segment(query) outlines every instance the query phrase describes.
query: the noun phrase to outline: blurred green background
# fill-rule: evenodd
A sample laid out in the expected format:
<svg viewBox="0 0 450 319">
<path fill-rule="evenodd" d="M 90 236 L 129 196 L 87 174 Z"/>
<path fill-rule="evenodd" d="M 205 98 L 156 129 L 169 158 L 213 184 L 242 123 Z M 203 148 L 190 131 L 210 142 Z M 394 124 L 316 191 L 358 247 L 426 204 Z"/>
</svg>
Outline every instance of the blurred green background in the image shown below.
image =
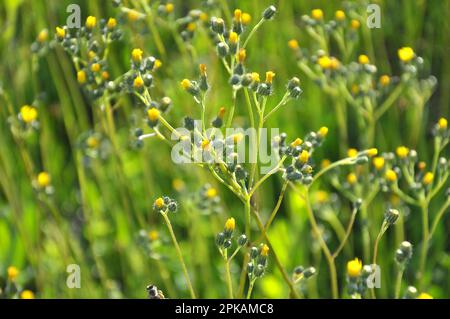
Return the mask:
<svg viewBox="0 0 450 319">
<path fill-rule="evenodd" d="M 114 117 L 120 153 L 120 161 L 109 153 L 103 158 L 85 158 L 79 145 L 84 135 L 101 129 L 95 119 L 93 106 L 79 88 L 70 57 L 59 48 L 51 49 L 43 56 L 33 55 L 30 48 L 41 29 L 48 28 L 51 39 L 56 26 L 65 24 L 67 4 L 80 4 L 83 22 L 88 15 L 104 18 L 121 16 L 120 10 L 112 6 L 111 1 L 55 1 L 7 0 L 0 4 L 0 228 L 0 277 L 4 276 L 7 266 L 14 265 L 21 270 L 18 282 L 21 286 L 33 290 L 39 298 L 111 298 L 115 297 L 142 298 L 146 296 L 145 288 L 148 283 L 156 284 L 171 298 L 189 296 L 167 232 L 160 217 L 151 210 L 154 199 L 164 193 L 180 201 L 180 211 L 171 218 L 199 296 L 216 298 L 226 296 L 222 261 L 214 245 L 214 237 L 228 217 L 234 216 L 241 231 L 244 225 L 243 208 L 227 190 L 217 185 L 207 170 L 174 164 L 170 159 L 170 147 L 155 139 L 148 139 L 141 150 L 130 148 L 130 137 L 140 111 L 131 95 L 124 98 Z M 390 151 L 403 144 L 416 149 L 424 161 L 432 158 L 431 127 L 441 115 L 448 118 L 450 111 L 450 19 L 450 1 L 373 1 L 382 7 L 382 28 L 369 30 L 373 45 L 373 58 L 380 74 L 399 74 L 397 48 L 410 45 L 424 60 L 423 75 L 435 75 L 439 84 L 418 120 L 414 109 L 400 99 L 378 123 L 375 146 L 382 151 Z M 298 39 L 302 48 L 315 45 L 300 26 L 300 17 L 315 8 L 322 8 L 327 19 L 343 6 L 341 1 L 259 1 L 226 1 L 230 9 L 239 8 L 252 15 L 252 24 L 256 23 L 265 7 L 273 3 L 278 9 L 275 19 L 264 24 L 249 44 L 247 51 L 248 67 L 263 74 L 270 69 L 277 72 L 271 106 L 283 96 L 285 82 L 294 75 L 301 79 L 304 92 L 300 99 L 288 104 L 267 125 L 279 128 L 293 138 L 325 125 L 330 129 L 329 137 L 319 151 L 319 158 L 339 159 L 340 148 L 332 102 L 318 86 L 302 74 L 287 43 L 292 38 Z M 180 79 L 197 77 L 197 63 L 206 63 L 212 86 L 207 117 L 212 119 L 220 107 L 232 103 L 227 74 L 216 57 L 213 45 L 204 31 L 197 32 L 191 41 L 196 53 L 192 59 L 179 51 L 169 30 L 161 25 L 158 29 L 166 48 L 166 55 L 162 56 L 155 46 L 154 37 L 144 26 L 127 22 L 120 26 L 124 32 L 123 38 L 111 48 L 109 63 L 113 79 L 128 70 L 131 49 L 138 47 L 162 60 L 163 65 L 155 76 L 155 96 L 171 96 L 174 106 L 167 117 L 175 127 L 181 125 L 184 115 L 198 116 L 198 106 L 179 88 Z M 326 264 L 311 234 L 303 203 L 293 194 L 288 194 L 269 233 L 282 263 L 290 272 L 298 264 L 315 266 L 319 271 L 307 288 L 307 297 L 330 297 Z M 449 221 L 447 217 L 433 239 L 427 267 L 427 291 L 436 297 L 448 298 L 450 291 Z M 21 105 L 32 104 L 39 107 L 40 130 L 17 139 L 11 132 L 8 109 L 9 105 L 18 114 Z M 388 271 L 382 275 L 381 297 L 392 297 L 394 268 L 393 256 L 400 239 L 390 232 L 381 242 L 379 261 Z M 272 262 L 266 276 L 256 284 L 254 297 L 285 298 L 289 292 Z M 221 210 L 217 213 L 199 215 L 192 197 L 207 182 L 219 190 Z M 348 260 L 362 255 L 357 227 L 351 238 L 352 251 L 345 251 L 337 261 L 340 289 L 345 297 L 345 265 Z M 262 215 L 267 216 L 276 202 L 282 181 L 274 176 L 260 194 Z M 151 258 L 138 242 L 139 229 L 159 231 L 160 244 L 153 247 L 162 259 Z M 31 177 L 44 170 L 51 174 L 54 195 L 44 198 L 33 189 Z M 405 225 L 406 238 L 414 244 L 420 242 L 420 219 L 413 209 Z M 66 284 L 66 266 L 73 263 L 81 266 L 81 289 L 67 289 Z M 175 17 L 182 17 L 191 9 L 202 8 L 203 1 L 175 1 Z M 382 198 L 371 206 L 373 238 L 381 223 L 384 205 Z M 238 101 L 236 124 L 245 124 L 246 109 Z M 362 36 L 358 41 L 354 59 L 369 50 Z M 351 146 L 357 147 L 358 130 L 349 122 Z M 414 283 L 415 257 L 404 282 Z M 222 15 L 223 1 L 218 1 L 217 8 L 207 9 L 210 15 Z M 240 272 L 241 263 L 235 262 L 232 269 L 236 282 Z M 122 1 L 131 6 L 139 1 Z M 364 9 L 365 2 L 354 1 Z"/>
</svg>

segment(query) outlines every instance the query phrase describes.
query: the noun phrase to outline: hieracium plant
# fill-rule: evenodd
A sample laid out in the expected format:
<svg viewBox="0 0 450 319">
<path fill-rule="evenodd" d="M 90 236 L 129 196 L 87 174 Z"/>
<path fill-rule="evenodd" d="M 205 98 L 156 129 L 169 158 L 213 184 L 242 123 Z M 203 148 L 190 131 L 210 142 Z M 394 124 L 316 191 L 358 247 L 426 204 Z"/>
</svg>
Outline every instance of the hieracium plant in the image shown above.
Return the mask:
<svg viewBox="0 0 450 319">
<path fill-rule="evenodd" d="M 8 266 L 4 283 L 0 280 L 0 296 L 31 298 L 45 286 L 45 268 L 38 268 L 40 255 L 46 252 L 63 255 L 60 263 L 94 265 L 95 271 L 87 279 L 93 287 L 97 282 L 108 291 L 108 297 L 123 297 L 125 289 L 146 289 L 149 299 L 210 297 L 235 298 L 265 297 L 262 291 L 280 290 L 278 296 L 294 298 L 321 297 L 344 298 L 431 298 L 430 253 L 434 238 L 450 205 L 449 162 L 445 155 L 450 136 L 447 120 L 442 116 L 429 131 L 433 152 L 430 159 L 414 149 L 421 129 L 393 150 L 376 147 L 383 120 L 401 99 L 414 111 L 413 124 L 419 126 L 424 109 L 437 84 L 435 76 L 423 76 L 424 59 L 408 45 L 397 49 L 398 75 L 380 73 L 371 39 L 364 27 L 365 16 L 357 5 L 347 4 L 328 20 L 321 8 L 299 17 L 300 39 L 310 37 L 308 47 L 295 37 L 286 46 L 297 67 L 278 71 L 270 59 L 264 59 L 264 70 L 256 68 L 267 47 L 255 48 L 256 35 L 276 31 L 278 9 L 273 5 L 251 14 L 240 9 L 229 10 L 228 1 L 205 1 L 201 9 L 186 10 L 169 1 L 113 1 L 117 16 L 100 19 L 89 15 L 80 29 L 57 26 L 52 40 L 47 30 L 40 31 L 31 47 L 34 58 L 46 58 L 51 72 L 56 75 L 61 66 L 74 102 L 62 90 L 64 83 L 55 83 L 64 106 L 61 112 L 74 164 L 77 191 L 70 195 L 80 208 L 74 218 L 61 214 L 58 207 L 73 207 L 61 197 L 63 180 L 33 158 L 44 150 L 28 146 L 30 138 L 48 138 L 46 113 L 43 97 L 16 109 L 6 94 L 0 94 L 6 103 L 10 133 L 24 163 L 26 177 L 33 190 L 33 201 L 43 211 L 40 216 L 59 226 L 42 232 L 60 243 L 59 248 L 46 241 L 42 249 L 29 242 L 27 258 L 34 269 L 35 293 L 20 282 L 18 267 Z M 291 109 L 304 109 L 304 82 L 316 84 L 333 112 L 336 130 L 322 123 L 310 131 L 297 124 L 285 129 L 273 126 L 278 116 Z M 141 272 L 140 260 L 152 265 L 148 278 L 112 281 L 113 273 L 126 277 L 128 268 Z M 329 133 L 335 136 L 340 158 L 332 162 L 327 155 Z M 155 52 L 150 52 L 141 40 L 128 41 L 138 29 L 154 44 Z M 274 225 L 292 209 L 292 221 L 275 230 Z M 188 166 L 190 178 L 178 175 L 177 166 Z M 117 53 L 126 42 L 126 57 L 119 64 Z M 303 231 L 309 240 L 289 245 Z M 409 237 L 411 227 L 420 227 L 420 236 Z M 168 52 L 170 45 L 176 49 L 177 62 Z M 9 201 L 16 201 L 13 192 L 6 192 Z M 137 196 L 140 186 L 147 191 L 145 196 Z M 395 280 L 379 279 L 392 272 Z M 195 38 L 203 37 L 201 49 Z M 303 221 L 308 227 L 297 227 Z M 219 289 L 212 288 L 217 280 Z"/>
</svg>

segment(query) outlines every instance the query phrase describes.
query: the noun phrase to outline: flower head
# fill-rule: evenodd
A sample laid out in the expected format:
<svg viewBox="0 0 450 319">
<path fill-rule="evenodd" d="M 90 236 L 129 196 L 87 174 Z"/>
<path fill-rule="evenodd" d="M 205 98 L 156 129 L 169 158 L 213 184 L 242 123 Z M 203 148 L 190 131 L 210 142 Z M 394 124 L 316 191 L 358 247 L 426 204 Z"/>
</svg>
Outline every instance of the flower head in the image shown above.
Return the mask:
<svg viewBox="0 0 450 319">
<path fill-rule="evenodd" d="M 141 76 L 137 76 L 134 80 L 133 85 L 136 89 L 139 89 L 143 87 L 144 85 L 144 81 Z"/>
<path fill-rule="evenodd" d="M 251 21 L 251 15 L 247 13 L 243 13 L 241 19 L 243 25 L 248 25 Z"/>
<path fill-rule="evenodd" d="M 117 20 L 114 18 L 109 18 L 107 22 L 107 28 L 110 30 L 114 29 L 117 25 Z"/>
<path fill-rule="evenodd" d="M 156 108 L 149 108 L 147 112 L 148 119 L 153 122 L 157 121 L 158 120 L 160 115 L 160 111 Z"/>
<path fill-rule="evenodd" d="M 28 124 L 33 122 L 37 119 L 38 115 L 37 109 L 32 106 L 26 105 L 24 106 L 22 106 L 20 110 L 20 116 L 23 122 L 27 123 Z"/>
<path fill-rule="evenodd" d="M 396 148 L 396 153 L 399 158 L 403 159 L 407 157 L 409 153 L 409 149 L 406 147 L 404 146 L 400 146 Z"/>
<path fill-rule="evenodd" d="M 168 3 L 165 5 L 165 9 L 166 13 L 172 13 L 174 10 L 174 4 L 172 3 Z"/>
<path fill-rule="evenodd" d="M 136 48 L 132 50 L 131 56 L 133 61 L 137 63 L 141 62 L 143 57 L 143 51 L 141 49 L 137 48 Z"/>
<path fill-rule="evenodd" d="M 235 220 L 234 218 L 230 218 L 226 220 L 225 226 L 224 228 L 226 232 L 230 232 L 232 233 L 234 231 L 235 227 Z"/>
<path fill-rule="evenodd" d="M 379 80 L 380 84 L 384 87 L 389 85 L 390 84 L 390 80 L 391 80 L 389 76 L 387 75 L 382 75 Z"/>
<path fill-rule="evenodd" d="M 438 128 L 441 130 L 446 130 L 448 126 L 448 122 L 447 119 L 442 117 L 442 118 L 439 119 L 438 124 Z"/>
<path fill-rule="evenodd" d="M 357 19 L 352 19 L 350 24 L 351 28 L 355 30 L 359 29 L 361 24 L 360 21 L 356 20 Z"/>
<path fill-rule="evenodd" d="M 164 199 L 161 197 L 160 197 L 156 199 L 154 203 L 154 207 L 159 210 L 163 208 L 165 204 Z"/>
<path fill-rule="evenodd" d="M 395 171 L 391 169 L 387 170 L 385 174 L 385 177 L 389 182 L 393 182 L 397 181 L 397 175 Z"/>
<path fill-rule="evenodd" d="M 288 45 L 290 49 L 291 48 L 293 50 L 297 50 L 299 48 L 299 44 L 297 40 L 296 39 L 292 39 L 288 41 Z"/>
<path fill-rule="evenodd" d="M 155 241 L 159 238 L 159 234 L 157 230 L 152 230 L 148 232 L 148 237 L 150 241 Z"/>
<path fill-rule="evenodd" d="M 426 172 L 428 173 L 424 173 L 426 174 L 424 175 L 422 180 L 424 185 L 429 185 L 433 182 L 434 178 L 434 174 L 430 172 Z"/>
<path fill-rule="evenodd" d="M 373 158 L 372 162 L 376 170 L 380 171 L 384 166 L 385 162 L 385 159 L 382 157 L 381 156 Z"/>
<path fill-rule="evenodd" d="M 92 16 L 88 16 L 86 20 L 86 24 L 85 24 L 87 29 L 92 30 L 96 25 L 96 17 Z"/>
<path fill-rule="evenodd" d="M 41 43 L 45 42 L 46 40 L 47 42 L 48 36 L 48 31 L 49 30 L 45 29 L 41 31 L 40 31 L 37 37 L 37 41 Z"/>
<path fill-rule="evenodd" d="M 319 136 L 323 138 L 324 137 L 328 134 L 328 128 L 324 126 L 322 127 L 321 127 L 317 133 Z"/>
<path fill-rule="evenodd" d="M 357 277 L 360 275 L 362 268 L 362 262 L 357 258 L 355 258 L 347 263 L 347 273 L 349 277 Z"/>
<path fill-rule="evenodd" d="M 270 248 L 265 244 L 261 247 L 261 256 L 267 257 L 269 253 Z"/>
<path fill-rule="evenodd" d="M 398 50 L 398 56 L 400 60 L 404 62 L 408 62 L 412 60 L 415 56 L 415 54 L 414 50 L 410 47 L 403 47 L 399 49 Z"/>
<path fill-rule="evenodd" d="M 430 294 L 422 292 L 422 293 L 419 294 L 417 298 L 418 299 L 434 299 Z"/>
<path fill-rule="evenodd" d="M 206 197 L 210 199 L 211 199 L 217 196 L 217 190 L 215 188 L 211 187 L 207 189 L 206 193 Z"/>
<path fill-rule="evenodd" d="M 313 19 L 318 20 L 322 20 L 323 18 L 323 11 L 320 9 L 314 9 L 311 11 L 311 15 Z"/>
<path fill-rule="evenodd" d="M 81 70 L 77 72 L 77 79 L 78 83 L 83 84 L 86 82 L 86 72 L 82 70 Z"/>
<path fill-rule="evenodd" d="M 349 148 L 347 152 L 347 156 L 350 157 L 356 157 L 358 154 L 358 150 L 354 148 Z"/>
<path fill-rule="evenodd" d="M 305 150 L 302 150 L 302 151 L 298 157 L 298 160 L 302 163 L 304 164 L 308 162 L 309 156 L 309 152 Z"/>
<path fill-rule="evenodd" d="M 8 280 L 13 281 L 15 281 L 18 275 L 19 275 L 19 271 L 16 267 L 12 266 L 11 266 L 7 268 L 7 274 Z"/>
<path fill-rule="evenodd" d="M 341 21 L 345 20 L 345 18 L 346 16 L 344 11 L 342 10 L 337 10 L 335 13 L 335 17 L 337 21 Z"/>
<path fill-rule="evenodd" d="M 60 27 L 56 27 L 56 35 L 58 39 L 63 39 L 65 36 L 65 29 Z"/>
<path fill-rule="evenodd" d="M 266 74 L 266 78 L 265 82 L 270 84 L 272 83 L 274 76 L 275 78 L 275 73 L 272 71 L 267 71 Z"/>
<path fill-rule="evenodd" d="M 38 185 L 40 188 L 44 188 L 50 185 L 51 179 L 49 173 L 45 172 L 40 172 L 37 177 L 37 181 Z"/>
<path fill-rule="evenodd" d="M 349 173 L 347 176 L 347 182 L 351 185 L 352 185 L 356 184 L 357 180 L 357 177 L 355 173 Z"/>
<path fill-rule="evenodd" d="M 367 55 L 361 54 L 363 55 L 359 55 L 358 60 L 359 63 L 363 65 L 368 64 L 370 61 Z"/>
<path fill-rule="evenodd" d="M 236 32 L 232 31 L 231 33 L 230 31 L 229 39 L 229 43 L 231 44 L 235 44 L 233 45 L 237 44 L 238 40 L 238 34 Z"/>
<path fill-rule="evenodd" d="M 23 290 L 20 295 L 20 298 L 23 299 L 33 299 L 35 298 L 34 293 L 30 290 Z"/>
</svg>

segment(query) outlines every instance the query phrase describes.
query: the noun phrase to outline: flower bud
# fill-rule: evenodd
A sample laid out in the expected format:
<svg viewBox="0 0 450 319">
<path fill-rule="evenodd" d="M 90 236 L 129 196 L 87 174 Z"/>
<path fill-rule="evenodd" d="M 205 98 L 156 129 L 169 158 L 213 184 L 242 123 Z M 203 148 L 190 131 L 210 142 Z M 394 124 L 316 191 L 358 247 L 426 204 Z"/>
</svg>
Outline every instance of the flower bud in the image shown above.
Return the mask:
<svg viewBox="0 0 450 319">
<path fill-rule="evenodd" d="M 393 225 L 398 220 L 399 216 L 399 211 L 395 209 L 388 209 L 385 214 L 385 220 L 388 225 Z"/>
<path fill-rule="evenodd" d="M 263 14 L 263 18 L 266 20 L 272 19 L 276 12 L 276 7 L 272 5 L 271 5 L 264 10 Z"/>
<path fill-rule="evenodd" d="M 248 240 L 245 234 L 242 234 L 238 239 L 237 241 L 239 246 L 244 246 L 247 242 Z"/>
</svg>

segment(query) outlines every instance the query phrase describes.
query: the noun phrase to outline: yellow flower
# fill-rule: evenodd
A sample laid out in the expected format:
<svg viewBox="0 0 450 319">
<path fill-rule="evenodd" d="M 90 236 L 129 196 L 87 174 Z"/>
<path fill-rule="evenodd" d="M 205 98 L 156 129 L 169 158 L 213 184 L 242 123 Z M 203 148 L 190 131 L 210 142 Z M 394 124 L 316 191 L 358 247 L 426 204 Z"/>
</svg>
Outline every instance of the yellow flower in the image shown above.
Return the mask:
<svg viewBox="0 0 450 319">
<path fill-rule="evenodd" d="M 357 177 L 356 174 L 352 173 L 349 173 L 347 176 L 347 181 L 350 185 L 354 185 L 357 181 Z"/>
<path fill-rule="evenodd" d="M 65 36 L 65 29 L 60 27 L 56 27 L 56 34 L 59 39 L 63 39 Z"/>
<path fill-rule="evenodd" d="M 81 70 L 77 72 L 77 80 L 80 84 L 84 84 L 86 81 L 86 72 L 82 70 Z"/>
<path fill-rule="evenodd" d="M 331 163 L 332 162 L 328 159 L 323 159 L 321 163 L 321 167 L 322 169 L 328 167 Z"/>
<path fill-rule="evenodd" d="M 13 281 L 15 281 L 18 275 L 19 275 L 19 271 L 16 267 L 12 266 L 11 266 L 7 268 L 7 274 L 8 280 Z"/>
<path fill-rule="evenodd" d="M 397 175 L 395 171 L 391 169 L 387 170 L 385 174 L 385 178 L 390 182 L 395 182 L 397 179 Z"/>
<path fill-rule="evenodd" d="M 88 57 L 89 61 L 90 61 L 96 57 L 96 53 L 95 52 L 91 50 L 91 51 L 88 52 Z"/>
<path fill-rule="evenodd" d="M 243 13 L 241 19 L 243 25 L 248 25 L 251 21 L 251 15 L 247 13 Z"/>
<path fill-rule="evenodd" d="M 423 184 L 425 185 L 429 185 L 433 182 L 434 178 L 434 174 L 430 172 L 427 172 L 423 177 Z"/>
<path fill-rule="evenodd" d="M 154 206 L 159 209 L 162 209 L 164 206 L 164 202 L 163 198 L 160 197 L 156 199 L 154 203 Z"/>
<path fill-rule="evenodd" d="M 373 161 L 372 161 L 375 168 L 375 169 L 379 171 L 380 170 L 384 167 L 385 161 L 386 160 L 382 157 L 377 157 L 373 158 Z"/>
<path fill-rule="evenodd" d="M 421 292 L 417 298 L 418 299 L 434 299 L 430 294 L 422 292 L 422 294 Z"/>
<path fill-rule="evenodd" d="M 272 71 L 267 71 L 266 74 L 266 78 L 265 82 L 270 84 L 271 82 L 272 84 L 273 78 L 274 78 L 276 74 Z"/>
<path fill-rule="evenodd" d="M 206 74 L 207 68 L 205 64 L 199 64 L 199 69 L 202 76 L 206 76 Z"/>
<path fill-rule="evenodd" d="M 33 122 L 37 119 L 38 115 L 37 109 L 32 106 L 26 105 L 24 106 L 22 106 L 20 110 L 20 114 L 22 121 L 28 124 Z"/>
<path fill-rule="evenodd" d="M 420 170 L 424 170 L 426 167 L 426 163 L 422 161 L 420 161 L 417 166 L 418 166 L 419 171 Z"/>
<path fill-rule="evenodd" d="M 363 55 L 359 55 L 358 60 L 359 63 L 365 65 L 363 64 L 368 64 L 370 61 L 367 55 L 361 54 Z"/>
<path fill-rule="evenodd" d="M 155 70 L 159 69 L 162 65 L 162 61 L 158 59 L 155 60 L 153 71 L 154 70 Z"/>
<path fill-rule="evenodd" d="M 376 148 L 371 148 L 367 150 L 367 154 L 369 157 L 376 156 L 378 153 L 378 149 Z"/>
<path fill-rule="evenodd" d="M 217 196 L 217 190 L 215 188 L 211 187 L 206 191 L 206 197 L 211 199 Z"/>
<path fill-rule="evenodd" d="M 86 28 L 92 30 L 96 25 L 96 17 L 92 16 L 88 16 L 86 20 Z"/>
<path fill-rule="evenodd" d="M 235 144 L 238 143 L 244 139 L 244 134 L 242 133 L 237 133 L 232 136 L 233 141 Z"/>
<path fill-rule="evenodd" d="M 251 76 L 253 82 L 258 82 L 256 83 L 260 82 L 260 78 L 259 73 L 255 72 L 253 72 L 252 71 Z"/>
<path fill-rule="evenodd" d="M 109 18 L 107 22 L 107 28 L 111 30 L 115 28 L 117 25 L 117 23 L 116 19 L 112 18 Z"/>
<path fill-rule="evenodd" d="M 37 177 L 37 182 L 39 187 L 44 188 L 50 185 L 51 179 L 49 173 L 45 172 L 40 172 Z"/>
<path fill-rule="evenodd" d="M 207 13 L 203 12 L 202 12 L 199 17 L 201 21 L 206 22 L 208 19 L 209 18 Z"/>
<path fill-rule="evenodd" d="M 322 20 L 323 18 L 323 11 L 320 9 L 314 9 L 311 11 L 311 15 L 313 19 L 318 20 Z"/>
<path fill-rule="evenodd" d="M 297 138 L 291 143 L 291 147 L 296 147 L 302 144 L 303 142 L 303 140 L 299 138 Z"/>
<path fill-rule="evenodd" d="M 403 159 L 407 157 L 409 152 L 409 149 L 407 147 L 403 146 L 400 146 L 396 148 L 396 153 L 399 158 Z"/>
<path fill-rule="evenodd" d="M 382 86 L 386 86 L 390 84 L 390 77 L 387 75 L 383 75 L 381 76 L 379 81 Z"/>
<path fill-rule="evenodd" d="M 330 60 L 329 68 L 333 70 L 335 70 L 339 68 L 340 64 L 339 60 L 334 57 L 331 57 Z"/>
<path fill-rule="evenodd" d="M 322 127 L 321 127 L 317 133 L 320 137 L 325 137 L 328 133 L 328 128 L 324 126 Z"/>
<path fill-rule="evenodd" d="M 95 63 L 91 65 L 91 71 L 94 72 L 99 72 L 101 68 L 100 64 L 99 63 Z"/>
<path fill-rule="evenodd" d="M 237 44 L 238 40 L 238 34 L 236 32 L 232 31 L 233 32 L 230 32 L 229 38 L 229 42 L 232 44 Z"/>
<path fill-rule="evenodd" d="M 33 299 L 35 298 L 34 293 L 30 290 L 25 290 L 21 292 L 20 297 L 22 299 Z"/>
<path fill-rule="evenodd" d="M 110 72 L 104 71 L 103 71 L 101 75 L 102 79 L 104 80 L 108 80 L 110 76 L 109 73 Z"/>
<path fill-rule="evenodd" d="M 362 262 L 357 258 L 355 258 L 355 259 L 348 262 L 347 265 L 347 272 L 348 276 L 353 277 L 357 277 L 360 275 L 362 268 Z"/>
<path fill-rule="evenodd" d="M 160 111 L 156 108 L 150 108 L 147 112 L 148 119 L 153 122 L 157 121 L 158 120 L 160 115 Z"/>
<path fill-rule="evenodd" d="M 266 244 L 264 244 L 261 249 L 261 255 L 267 257 L 270 249 L 269 248 Z"/>
<path fill-rule="evenodd" d="M 138 89 L 143 87 L 144 83 L 144 82 L 141 76 L 138 76 L 134 79 L 133 86 Z"/>
<path fill-rule="evenodd" d="M 185 186 L 184 181 L 178 178 L 172 181 L 172 186 L 175 190 L 179 192 L 183 190 Z"/>
<path fill-rule="evenodd" d="M 355 30 L 360 28 L 361 23 L 357 20 L 356 19 L 352 19 L 351 22 L 351 28 Z"/>
<path fill-rule="evenodd" d="M 183 79 L 181 82 L 181 85 L 184 90 L 186 90 L 190 88 L 192 84 L 191 85 L 191 81 L 187 79 Z"/>
<path fill-rule="evenodd" d="M 358 154 L 358 150 L 354 148 L 350 148 L 349 150 L 348 148 L 347 155 L 349 157 L 356 157 Z"/>
<path fill-rule="evenodd" d="M 398 56 L 400 60 L 404 62 L 408 62 L 412 60 L 413 59 L 415 55 L 414 50 L 410 47 L 403 47 L 399 49 L 398 50 Z"/>
<path fill-rule="evenodd" d="M 174 4 L 172 3 L 168 3 L 165 5 L 165 9 L 167 13 L 172 13 L 174 10 Z"/>
<path fill-rule="evenodd" d="M 346 16 L 344 11 L 342 10 L 337 10 L 335 13 L 335 17 L 337 21 L 342 21 L 344 20 Z"/>
<path fill-rule="evenodd" d="M 136 48 L 132 50 L 131 56 L 133 61 L 137 63 L 141 62 L 143 57 L 143 51 L 141 49 L 137 48 Z"/>
<path fill-rule="evenodd" d="M 302 150 L 302 151 L 298 157 L 298 159 L 302 164 L 303 162 L 303 164 L 307 162 L 309 158 L 309 154 L 308 151 L 304 150 Z"/>
<path fill-rule="evenodd" d="M 48 38 L 48 31 L 49 30 L 45 29 L 41 31 L 40 31 L 37 37 L 37 41 L 41 43 L 45 42 Z"/>
<path fill-rule="evenodd" d="M 138 11 L 134 10 L 129 10 L 127 14 L 128 20 L 132 22 L 136 21 L 137 20 L 141 17 L 141 15 Z"/>
<path fill-rule="evenodd" d="M 227 219 L 227 220 L 225 224 L 225 231 L 229 232 L 233 232 L 235 228 L 235 220 L 234 218 L 231 218 Z"/>
<path fill-rule="evenodd" d="M 86 145 L 90 148 L 94 149 L 98 147 L 99 143 L 98 139 L 96 137 L 92 136 L 90 136 L 86 141 Z"/>
<path fill-rule="evenodd" d="M 296 39 L 292 39 L 288 41 L 288 47 L 292 49 L 293 50 L 297 50 L 299 48 L 299 44 L 297 40 Z"/>
<path fill-rule="evenodd" d="M 234 17 L 235 21 L 239 22 L 240 20 L 241 22 L 242 12 L 240 9 L 235 9 L 234 12 Z"/>
<path fill-rule="evenodd" d="M 203 139 L 205 140 L 202 140 L 201 144 L 201 148 L 204 150 L 209 148 L 210 144 L 210 141 L 207 139 Z"/>
<path fill-rule="evenodd" d="M 245 61 L 246 55 L 246 50 L 242 48 L 241 48 L 238 53 L 237 56 L 237 60 L 241 63 L 243 63 Z"/>
<path fill-rule="evenodd" d="M 330 68 L 332 62 L 331 61 L 330 57 L 329 57 L 325 55 L 318 58 L 317 62 L 321 68 L 326 69 Z"/>
<path fill-rule="evenodd" d="M 326 191 L 320 190 L 321 191 L 317 191 L 316 196 L 318 202 L 320 203 L 324 203 L 328 200 L 329 196 L 329 195 Z"/>
<path fill-rule="evenodd" d="M 439 119 L 438 124 L 439 129 L 444 130 L 446 130 L 448 126 L 448 122 L 447 119 L 442 117 L 442 118 Z"/>
<path fill-rule="evenodd" d="M 196 24 L 192 22 L 190 23 L 188 23 L 186 27 L 186 29 L 190 32 L 194 32 L 196 28 Z"/>
<path fill-rule="evenodd" d="M 159 235 L 158 231 L 154 230 L 152 230 L 148 232 L 148 237 L 150 241 L 156 241 L 158 239 Z"/>
</svg>

